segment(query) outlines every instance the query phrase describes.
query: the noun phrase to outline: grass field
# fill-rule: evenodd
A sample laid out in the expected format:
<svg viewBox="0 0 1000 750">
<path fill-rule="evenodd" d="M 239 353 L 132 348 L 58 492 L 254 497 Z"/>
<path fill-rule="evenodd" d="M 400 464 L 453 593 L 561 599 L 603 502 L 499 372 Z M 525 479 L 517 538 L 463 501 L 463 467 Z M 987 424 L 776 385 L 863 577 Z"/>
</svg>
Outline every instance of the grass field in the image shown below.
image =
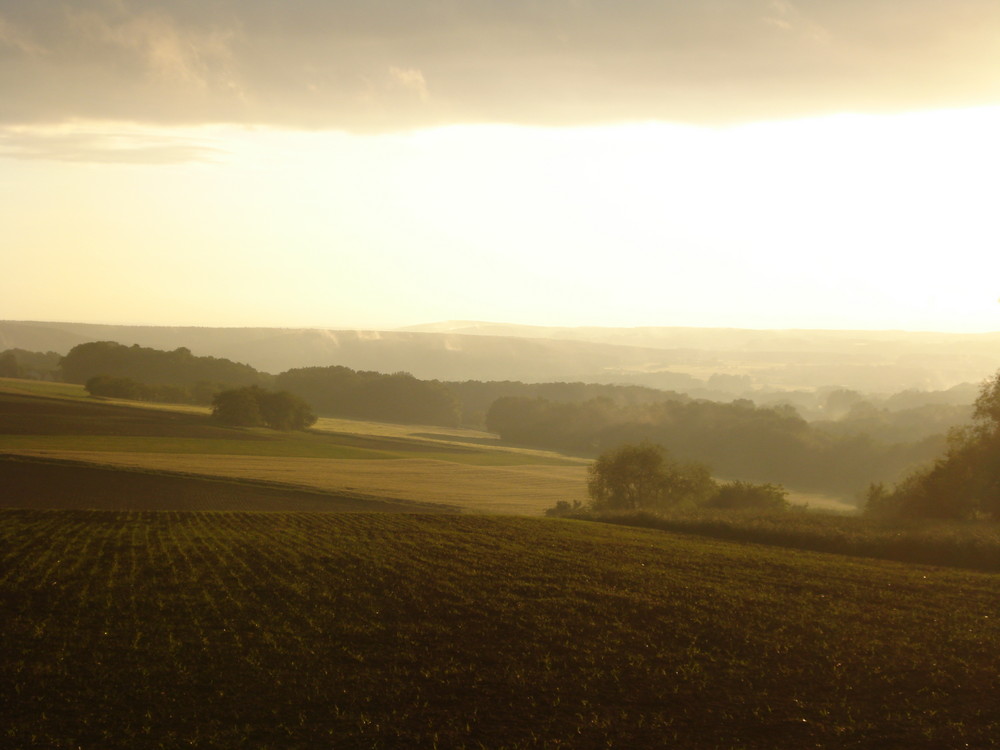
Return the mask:
<svg viewBox="0 0 1000 750">
<path fill-rule="evenodd" d="M 0 745 L 15 748 L 432 748 L 647 748 L 916 748 L 989 747 L 1000 734 L 1000 577 L 711 541 L 653 531 L 558 520 L 389 514 L 169 513 L 50 511 L 0 511 L 0 631 Z"/>
<path fill-rule="evenodd" d="M 585 493 L 585 461 L 548 452 L 502 447 L 487 432 L 326 419 L 310 433 L 282 433 L 261 429 L 252 430 L 224 428 L 209 421 L 204 410 L 154 408 L 127 402 L 64 397 L 62 385 L 9 380 L 0 382 L 0 450 L 10 454 L 89 462 L 106 467 L 142 468 L 158 472 L 177 472 L 260 482 L 282 482 L 328 493 L 377 496 L 387 500 L 458 505 L 470 511 L 539 514 L 559 500 L 581 499 Z M 205 509 L 219 509 L 231 506 L 214 504 L 207 497 Z M 25 507 L 40 507 L 27 497 Z M 18 389 L 25 382 L 30 394 Z"/>
</svg>

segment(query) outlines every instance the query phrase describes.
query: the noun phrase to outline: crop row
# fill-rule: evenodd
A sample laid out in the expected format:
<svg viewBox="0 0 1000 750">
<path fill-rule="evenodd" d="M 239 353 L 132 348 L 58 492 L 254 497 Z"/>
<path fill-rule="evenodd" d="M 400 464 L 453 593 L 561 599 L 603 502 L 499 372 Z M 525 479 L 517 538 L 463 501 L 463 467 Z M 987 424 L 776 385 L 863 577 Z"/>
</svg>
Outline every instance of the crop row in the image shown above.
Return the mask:
<svg viewBox="0 0 1000 750">
<path fill-rule="evenodd" d="M 0 605 L 6 613 L 0 662 L 0 744 L 15 747 L 415 747 L 552 747 L 659 746 L 711 747 L 980 745 L 1000 732 L 994 697 L 1000 687 L 1000 579 L 988 575 L 863 561 L 681 537 L 660 532 L 556 520 L 417 515 L 38 511 L 0 511 Z"/>
</svg>

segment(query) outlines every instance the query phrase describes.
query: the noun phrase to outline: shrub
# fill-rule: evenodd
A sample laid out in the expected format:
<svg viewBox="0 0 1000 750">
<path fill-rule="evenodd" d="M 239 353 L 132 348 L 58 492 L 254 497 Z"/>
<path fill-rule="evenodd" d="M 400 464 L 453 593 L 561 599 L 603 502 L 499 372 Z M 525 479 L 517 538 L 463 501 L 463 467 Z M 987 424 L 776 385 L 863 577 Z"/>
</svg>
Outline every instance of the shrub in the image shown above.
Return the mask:
<svg viewBox="0 0 1000 750">
<path fill-rule="evenodd" d="M 709 508 L 743 510 L 782 510 L 788 508 L 787 491 L 780 485 L 775 485 L 770 483 L 758 484 L 742 481 L 732 481 L 720 485 L 714 495 L 706 501 L 705 506 Z"/>
</svg>

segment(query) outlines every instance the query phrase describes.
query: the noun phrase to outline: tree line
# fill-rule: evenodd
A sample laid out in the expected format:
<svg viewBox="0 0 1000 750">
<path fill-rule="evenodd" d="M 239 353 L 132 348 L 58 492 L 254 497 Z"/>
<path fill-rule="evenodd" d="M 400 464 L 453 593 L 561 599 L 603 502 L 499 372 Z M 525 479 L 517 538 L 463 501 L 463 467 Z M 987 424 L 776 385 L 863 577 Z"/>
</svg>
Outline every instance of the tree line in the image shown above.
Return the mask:
<svg viewBox="0 0 1000 750">
<path fill-rule="evenodd" d="M 320 413 L 334 416 L 395 422 L 454 426 L 460 424 L 460 410 L 457 398 L 442 382 L 420 380 L 405 372 L 386 374 L 368 371 L 357 371 L 341 366 L 293 368 L 274 377 L 274 386 L 301 397 Z"/>
<path fill-rule="evenodd" d="M 341 366 L 294 368 L 276 375 L 260 372 L 250 366 L 221 358 L 197 356 L 185 348 L 168 351 L 104 341 L 77 345 L 61 361 L 59 375 L 64 381 L 84 384 L 92 395 L 210 405 L 215 395 L 223 390 L 253 386 L 287 391 L 306 401 L 316 412 L 329 416 L 451 426 L 485 427 L 486 415 L 495 400 L 506 397 L 543 397 L 558 403 L 573 403 L 602 397 L 616 404 L 635 405 L 659 403 L 669 400 L 691 400 L 685 395 L 639 386 L 623 386 L 577 383 L 552 383 L 530 384 L 513 381 L 484 382 L 480 381 L 450 382 L 418 379 L 406 372 L 386 373 L 357 370 Z"/>
<path fill-rule="evenodd" d="M 449 381 L 443 383 L 455 396 L 460 406 L 462 424 L 475 427 L 486 427 L 488 414 L 492 406 L 498 399 L 507 398 L 543 399 L 555 403 L 581 403 L 596 399 L 608 399 L 614 403 L 625 406 L 639 406 L 674 401 L 686 402 L 693 400 L 685 394 L 638 385 L 617 385 L 574 382 L 525 383 L 517 381 L 481 381 L 470 380 L 461 382 Z"/>
<path fill-rule="evenodd" d="M 874 478 L 896 478 L 914 464 L 932 459 L 940 448 L 940 439 L 931 438 L 914 443 L 883 444 L 865 435 L 835 435 L 817 429 L 801 418 L 793 408 L 785 406 L 759 407 L 744 399 L 728 403 L 689 400 L 640 405 L 623 405 L 604 398 L 578 403 L 556 403 L 543 399 L 513 398 L 498 399 L 487 413 L 487 428 L 508 442 L 592 456 L 621 444 L 648 441 L 661 445 L 681 460 L 706 461 L 718 475 L 768 482 L 776 482 L 801 489 L 846 494 L 860 494 Z"/>
<path fill-rule="evenodd" d="M 59 378 L 59 364 L 62 357 L 54 352 L 35 352 L 17 348 L 12 348 L 0 352 L 0 377 L 53 381 Z"/>
</svg>

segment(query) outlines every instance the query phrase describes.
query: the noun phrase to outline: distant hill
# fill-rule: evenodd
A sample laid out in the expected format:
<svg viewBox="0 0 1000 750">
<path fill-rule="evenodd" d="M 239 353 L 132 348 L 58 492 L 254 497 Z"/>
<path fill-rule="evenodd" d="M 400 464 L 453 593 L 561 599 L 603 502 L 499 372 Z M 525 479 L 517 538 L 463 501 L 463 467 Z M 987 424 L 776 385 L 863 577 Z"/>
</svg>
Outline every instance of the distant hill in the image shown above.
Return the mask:
<svg viewBox="0 0 1000 750">
<path fill-rule="evenodd" d="M 656 327 L 634 328 L 555 328 L 466 321 L 443 322 L 393 331 L 306 329 L 124 326 L 53 322 L 0 321 L 0 351 L 10 348 L 66 353 L 76 344 L 100 339 L 163 349 L 186 347 L 195 354 L 224 357 L 274 374 L 295 367 L 336 365 L 383 372 L 406 371 L 422 379 L 619 382 L 692 392 L 707 388 L 716 391 L 780 390 L 840 386 L 868 392 L 892 393 L 908 389 L 944 389 L 963 382 L 977 382 L 1000 368 L 1000 333 L 964 334 L 888 331 L 762 330 Z"/>
</svg>

